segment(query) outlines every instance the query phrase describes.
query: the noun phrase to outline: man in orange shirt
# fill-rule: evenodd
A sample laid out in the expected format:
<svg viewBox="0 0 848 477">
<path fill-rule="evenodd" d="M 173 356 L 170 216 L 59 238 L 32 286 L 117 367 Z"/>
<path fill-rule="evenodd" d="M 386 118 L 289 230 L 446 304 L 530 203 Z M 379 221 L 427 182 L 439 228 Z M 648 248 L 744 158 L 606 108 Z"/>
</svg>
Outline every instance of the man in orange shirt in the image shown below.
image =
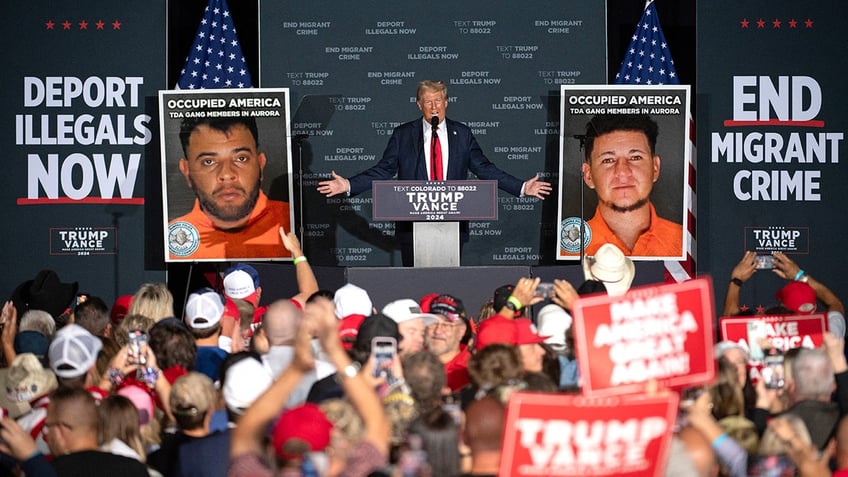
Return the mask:
<svg viewBox="0 0 848 477">
<path fill-rule="evenodd" d="M 585 144 L 585 161 L 582 166 L 583 179 L 587 186 L 597 192 L 598 205 L 594 216 L 587 222 L 591 233 L 591 240 L 585 253 L 591 257 L 603 243 L 611 243 L 619 247 L 626 255 L 660 257 L 681 257 L 683 249 L 683 230 L 680 224 L 659 217 L 650 199 L 652 189 L 660 174 L 660 158 L 655 152 L 658 129 L 657 123 L 647 115 L 597 115 L 588 123 Z"/>
<path fill-rule="evenodd" d="M 180 135 L 184 156 L 179 162 L 180 171 L 197 198 L 192 211 L 169 222 L 168 245 L 170 259 L 178 260 L 268 259 L 290 257 L 290 253 L 283 245 L 279 231 L 280 226 L 290 232 L 290 212 L 288 203 L 269 199 L 261 189 L 266 159 L 264 152 L 258 152 L 258 133 L 255 119 L 244 117 L 224 117 L 220 118 L 188 118 L 182 122 Z"/>
</svg>

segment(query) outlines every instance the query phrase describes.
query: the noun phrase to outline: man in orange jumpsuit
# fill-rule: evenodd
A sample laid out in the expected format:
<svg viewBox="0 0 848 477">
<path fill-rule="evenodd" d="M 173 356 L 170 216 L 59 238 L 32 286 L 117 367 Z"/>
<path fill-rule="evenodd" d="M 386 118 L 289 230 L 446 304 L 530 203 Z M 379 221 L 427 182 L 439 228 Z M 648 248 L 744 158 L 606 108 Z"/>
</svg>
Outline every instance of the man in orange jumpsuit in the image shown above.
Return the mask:
<svg viewBox="0 0 848 477">
<path fill-rule="evenodd" d="M 621 249 L 626 255 L 662 257 L 681 257 L 683 248 L 683 232 L 680 224 L 659 217 L 650 199 L 652 188 L 660 173 L 660 157 L 655 153 L 658 125 L 647 115 L 597 115 L 587 125 L 587 133 L 585 145 L 585 161 L 582 166 L 583 179 L 587 186 L 597 192 L 598 205 L 594 215 L 587 223 L 592 235 L 585 254 L 592 256 L 603 243 L 612 243 Z"/>
<path fill-rule="evenodd" d="M 192 211 L 169 222 L 168 246 L 171 259 L 201 260 L 266 259 L 289 257 L 291 253 L 283 246 L 279 231 L 280 226 L 290 232 L 290 212 L 288 203 L 269 199 L 260 188 L 267 156 L 258 150 L 258 133 L 255 119 L 243 117 L 223 117 L 219 118 L 190 118 L 183 121 L 180 133 L 184 156 L 179 162 L 180 171 L 197 198 Z"/>
</svg>

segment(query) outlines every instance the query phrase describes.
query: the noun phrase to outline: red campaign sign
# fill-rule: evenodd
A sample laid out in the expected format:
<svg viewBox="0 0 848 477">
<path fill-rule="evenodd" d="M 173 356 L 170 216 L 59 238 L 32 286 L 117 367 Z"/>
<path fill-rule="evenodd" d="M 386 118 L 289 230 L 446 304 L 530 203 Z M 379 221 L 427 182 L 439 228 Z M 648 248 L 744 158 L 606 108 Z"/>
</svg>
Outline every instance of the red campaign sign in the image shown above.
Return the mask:
<svg viewBox="0 0 848 477">
<path fill-rule="evenodd" d="M 826 314 L 814 314 L 810 315 L 778 315 L 728 316 L 720 317 L 720 327 L 722 339 L 736 342 L 750 352 L 748 340 L 748 322 L 761 322 L 764 336 L 769 340 L 774 348 L 784 351 L 798 347 L 815 348 L 823 346 L 823 334 L 828 331 Z"/>
<path fill-rule="evenodd" d="M 498 475 L 517 477 L 530 476 L 555 476 L 560 477 L 583 476 L 655 477 L 664 475 L 674 421 L 677 413 L 678 394 L 670 392 L 655 396 L 634 395 L 599 397 L 588 397 L 577 395 L 517 392 L 509 397 Z"/>
<path fill-rule="evenodd" d="M 633 288 L 624 296 L 615 297 L 600 295 L 577 299 L 574 308 L 574 338 L 584 393 L 598 395 L 640 393 L 648 380 L 656 380 L 661 386 L 680 388 L 707 383 L 715 377 L 712 285 L 710 278 L 700 278 L 681 283 Z"/>
</svg>

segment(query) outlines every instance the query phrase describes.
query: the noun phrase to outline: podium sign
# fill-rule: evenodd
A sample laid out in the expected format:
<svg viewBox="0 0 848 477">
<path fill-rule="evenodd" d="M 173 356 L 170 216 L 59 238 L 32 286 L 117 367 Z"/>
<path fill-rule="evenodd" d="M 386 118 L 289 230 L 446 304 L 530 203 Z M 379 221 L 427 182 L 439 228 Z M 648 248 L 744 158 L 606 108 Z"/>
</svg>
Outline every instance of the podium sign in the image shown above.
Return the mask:
<svg viewBox="0 0 848 477">
<path fill-rule="evenodd" d="M 432 222 L 474 220 L 498 220 L 497 181 L 463 181 L 373 181 L 373 221 L 413 221 Z"/>
</svg>

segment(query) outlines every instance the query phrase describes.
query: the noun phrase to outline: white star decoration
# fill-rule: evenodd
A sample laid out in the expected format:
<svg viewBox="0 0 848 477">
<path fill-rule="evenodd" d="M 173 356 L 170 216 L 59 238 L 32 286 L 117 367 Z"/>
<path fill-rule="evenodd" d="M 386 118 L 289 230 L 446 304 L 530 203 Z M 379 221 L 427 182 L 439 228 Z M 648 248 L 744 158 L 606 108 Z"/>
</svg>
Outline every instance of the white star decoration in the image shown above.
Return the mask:
<svg viewBox="0 0 848 477">
<path fill-rule="evenodd" d="M 664 84 L 667 79 L 669 83 L 678 84 L 677 75 L 668 51 L 668 45 L 665 39 L 656 14 L 656 8 L 653 2 L 649 2 L 645 9 L 628 46 L 627 53 L 615 78 L 615 83 L 648 84 Z"/>
<path fill-rule="evenodd" d="M 209 4 L 205 9 L 186 64 L 192 68 L 183 68 L 177 87 L 185 89 L 196 89 L 230 87 L 252 87 L 251 74 L 244 66 L 244 59 L 229 10 L 226 5 L 226 0 L 209 0 Z"/>
</svg>

